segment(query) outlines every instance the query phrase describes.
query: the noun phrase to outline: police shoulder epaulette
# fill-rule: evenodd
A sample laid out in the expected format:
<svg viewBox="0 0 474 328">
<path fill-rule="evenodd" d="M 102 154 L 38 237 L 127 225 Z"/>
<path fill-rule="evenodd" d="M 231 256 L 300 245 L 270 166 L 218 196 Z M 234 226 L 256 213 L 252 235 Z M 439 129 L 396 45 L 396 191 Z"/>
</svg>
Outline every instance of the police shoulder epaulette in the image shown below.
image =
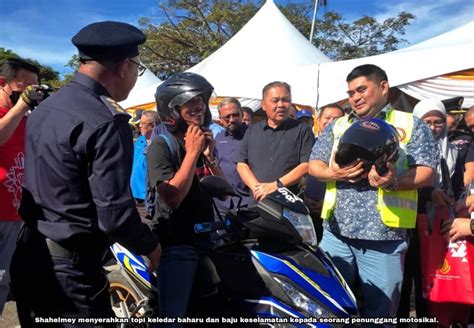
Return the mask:
<svg viewBox="0 0 474 328">
<path fill-rule="evenodd" d="M 120 115 L 125 115 L 130 116 L 115 100 L 110 97 L 103 95 L 101 96 L 100 97 L 101 101 L 104 103 L 109 110 L 113 116 Z"/>
</svg>

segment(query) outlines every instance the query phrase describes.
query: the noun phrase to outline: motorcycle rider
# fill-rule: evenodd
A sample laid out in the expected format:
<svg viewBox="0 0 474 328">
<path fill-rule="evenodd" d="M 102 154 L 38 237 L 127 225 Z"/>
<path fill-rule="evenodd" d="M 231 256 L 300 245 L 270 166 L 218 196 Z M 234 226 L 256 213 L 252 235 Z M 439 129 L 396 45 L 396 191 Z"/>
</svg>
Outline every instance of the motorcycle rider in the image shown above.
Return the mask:
<svg viewBox="0 0 474 328">
<path fill-rule="evenodd" d="M 192 73 L 179 73 L 172 76 L 158 87 L 155 95 L 159 116 L 168 132 L 155 137 L 149 147 L 147 154 L 148 180 L 149 186 L 155 190 L 155 211 L 153 222 L 163 248 L 160 266 L 158 270 L 158 285 L 160 292 L 160 317 L 186 317 L 188 302 L 195 278 L 200 257 L 210 251 L 210 240 L 207 234 L 199 235 L 194 233 L 194 227 L 196 223 L 211 221 L 213 216 L 212 200 L 204 194 L 200 186 L 199 178 L 208 174 L 221 175 L 213 149 L 214 142 L 211 131 L 207 127 L 212 122 L 208 103 L 213 91 L 212 85 L 202 76 Z M 181 323 L 173 323 L 171 327 L 180 327 Z"/>
</svg>

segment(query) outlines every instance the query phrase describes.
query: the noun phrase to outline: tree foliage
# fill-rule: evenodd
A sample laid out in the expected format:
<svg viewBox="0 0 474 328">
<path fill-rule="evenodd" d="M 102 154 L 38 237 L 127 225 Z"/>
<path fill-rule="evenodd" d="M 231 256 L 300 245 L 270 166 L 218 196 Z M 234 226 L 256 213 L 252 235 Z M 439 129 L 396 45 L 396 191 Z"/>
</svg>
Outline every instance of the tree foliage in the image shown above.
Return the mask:
<svg viewBox="0 0 474 328">
<path fill-rule="evenodd" d="M 62 81 L 60 80 L 59 73 L 52 68 L 52 67 L 40 64 L 38 61 L 30 58 L 24 58 L 20 56 L 11 50 L 0 47 L 0 63 L 7 58 L 19 58 L 24 60 L 40 68 L 39 80 L 40 78 L 40 83 L 47 84 L 55 88 L 56 88 L 62 85 Z"/>
<path fill-rule="evenodd" d="M 405 34 L 405 29 L 415 17 L 413 14 L 406 12 L 401 12 L 395 17 L 387 18 L 383 22 L 379 22 L 372 17 L 365 16 L 350 23 L 346 22 L 341 14 L 334 12 L 329 12 L 324 15 L 322 20 L 316 22 L 313 44 L 317 47 L 333 60 L 341 60 L 364 57 L 392 51 L 398 49 L 400 45 L 407 41 L 399 37 Z"/>
<path fill-rule="evenodd" d="M 165 21 L 144 17 L 139 22 L 148 39 L 142 52 L 142 61 L 153 71 L 158 73 L 159 77 L 164 78 L 174 72 L 182 71 L 196 64 L 223 45 L 230 38 L 257 12 L 258 8 L 254 2 L 231 1 L 225 0 L 170 0 L 161 2 L 159 7 L 161 14 L 165 17 Z"/>
<path fill-rule="evenodd" d="M 243 27 L 265 2 L 263 1 L 207 0 L 164 0 L 159 4 L 159 17 L 142 17 L 139 22 L 142 29 L 147 35 L 148 39 L 142 50 L 142 61 L 161 78 L 165 78 L 172 73 L 185 70 L 200 62 L 219 48 Z M 401 12 L 395 17 L 389 18 L 381 22 L 369 16 L 365 16 L 353 22 L 347 22 L 340 13 L 332 12 L 327 12 L 322 19 L 316 22 L 315 31 L 312 42 L 331 59 L 338 60 L 362 57 L 387 52 L 397 49 L 405 40 L 400 38 L 405 32 L 406 27 L 415 16 L 406 12 Z M 311 28 L 312 3 L 290 3 L 279 6 L 283 13 L 304 36 L 308 36 Z"/>
</svg>

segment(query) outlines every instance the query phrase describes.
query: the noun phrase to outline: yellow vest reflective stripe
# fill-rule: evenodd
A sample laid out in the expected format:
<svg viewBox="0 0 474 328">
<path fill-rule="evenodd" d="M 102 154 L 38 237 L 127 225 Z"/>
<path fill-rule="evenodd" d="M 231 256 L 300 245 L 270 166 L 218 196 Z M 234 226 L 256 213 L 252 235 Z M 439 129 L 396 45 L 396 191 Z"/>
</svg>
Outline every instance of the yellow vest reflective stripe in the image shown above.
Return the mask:
<svg viewBox="0 0 474 328">
<path fill-rule="evenodd" d="M 415 226 L 417 210 L 417 190 L 413 190 L 389 191 L 379 188 L 377 208 L 379 210 L 382 222 L 389 227 L 400 228 L 412 228 Z M 389 109 L 386 117 L 386 121 L 394 126 L 397 130 L 399 134 L 400 148 L 400 154 L 397 163 L 395 163 L 395 167 L 398 177 L 409 169 L 406 151 L 406 146 L 411 137 L 413 128 L 413 118 L 412 114 Z M 336 205 L 336 184 L 334 180 L 326 183 L 326 192 L 321 215 L 322 219 L 329 219 Z M 337 119 L 333 127 L 334 142 L 332 150 L 331 161 L 336 150 L 340 139 L 342 135 L 351 124 L 348 115 Z"/>
</svg>

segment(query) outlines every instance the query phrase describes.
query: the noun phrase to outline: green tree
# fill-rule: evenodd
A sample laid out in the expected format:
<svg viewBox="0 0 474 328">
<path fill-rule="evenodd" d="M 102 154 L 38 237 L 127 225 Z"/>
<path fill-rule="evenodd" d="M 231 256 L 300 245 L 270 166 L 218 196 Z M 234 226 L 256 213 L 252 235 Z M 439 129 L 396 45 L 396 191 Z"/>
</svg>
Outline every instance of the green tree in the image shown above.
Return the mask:
<svg viewBox="0 0 474 328">
<path fill-rule="evenodd" d="M 159 7 L 164 21 L 146 17 L 140 19 L 140 24 L 148 38 L 146 43 L 142 50 L 142 60 L 152 71 L 157 72 L 160 78 L 166 78 L 170 73 L 182 71 L 196 64 L 220 47 L 229 39 L 257 12 L 258 8 L 254 2 L 215 0 L 168 0 L 161 3 Z"/>
<path fill-rule="evenodd" d="M 20 56 L 11 50 L 0 47 L 0 62 L 7 58 L 20 58 L 40 68 L 40 72 L 39 77 L 41 83 L 50 85 L 55 88 L 59 87 L 63 84 L 59 77 L 59 73 L 52 68 L 52 67 L 40 64 L 38 61 L 30 58 L 24 58 Z"/>
<path fill-rule="evenodd" d="M 185 70 L 200 62 L 219 48 L 245 25 L 264 3 L 264 1 L 206 0 L 163 0 L 159 7 L 160 17 L 142 17 L 139 22 L 142 29 L 148 37 L 147 41 L 143 47 L 141 57 L 146 66 L 163 79 L 172 73 Z M 405 40 L 399 37 L 405 34 L 405 29 L 416 16 L 402 11 L 396 16 L 380 22 L 369 16 L 365 16 L 351 23 L 345 21 L 342 15 L 334 12 L 328 12 L 317 22 L 312 43 L 332 59 L 337 60 L 355 58 L 387 52 L 397 49 Z M 312 5 L 301 3 L 288 3 L 279 6 L 284 14 L 303 35 L 308 36 L 311 28 Z"/>
<path fill-rule="evenodd" d="M 379 22 L 372 17 L 365 16 L 350 23 L 346 22 L 341 14 L 334 12 L 327 12 L 321 21 L 317 21 L 315 25 L 315 34 L 312 43 L 333 60 L 342 60 L 375 55 L 396 50 L 402 44 L 407 41 L 399 37 L 405 34 L 405 29 L 415 17 L 413 14 L 406 12 L 401 12 L 395 17 L 387 18 L 383 22 Z"/>
</svg>

